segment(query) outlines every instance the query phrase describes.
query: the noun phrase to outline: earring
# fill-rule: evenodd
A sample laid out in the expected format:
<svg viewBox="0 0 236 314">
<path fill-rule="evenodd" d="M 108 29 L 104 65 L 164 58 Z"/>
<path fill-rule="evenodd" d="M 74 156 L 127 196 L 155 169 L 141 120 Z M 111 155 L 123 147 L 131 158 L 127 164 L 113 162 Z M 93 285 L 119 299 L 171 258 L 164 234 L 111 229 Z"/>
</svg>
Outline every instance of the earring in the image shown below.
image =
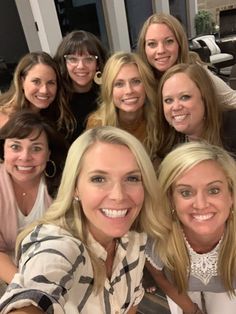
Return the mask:
<svg viewBox="0 0 236 314">
<path fill-rule="evenodd" d="M 46 167 L 44 171 L 45 176 L 51 178 L 53 178 L 55 175 L 57 170 L 55 162 L 52 160 L 48 160 Z M 48 167 L 50 169 L 47 170 L 46 168 Z M 49 173 L 48 171 L 49 170 Z"/>
<path fill-rule="evenodd" d="M 80 200 L 78 196 L 74 196 L 74 201 L 79 202 Z"/>
<path fill-rule="evenodd" d="M 94 80 L 93 78 L 94 81 L 97 85 L 101 85 L 102 83 L 102 75 L 101 71 L 97 71 L 94 76 Z"/>
</svg>

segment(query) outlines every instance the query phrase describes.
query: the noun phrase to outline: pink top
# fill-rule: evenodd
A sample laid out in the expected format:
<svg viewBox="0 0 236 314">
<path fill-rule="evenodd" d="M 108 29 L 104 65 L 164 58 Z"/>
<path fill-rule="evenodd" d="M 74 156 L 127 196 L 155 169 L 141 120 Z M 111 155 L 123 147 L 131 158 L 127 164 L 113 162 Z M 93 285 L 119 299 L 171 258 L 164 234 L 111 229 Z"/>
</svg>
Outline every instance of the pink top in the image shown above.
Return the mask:
<svg viewBox="0 0 236 314">
<path fill-rule="evenodd" d="M 1 163 L 0 166 L 0 251 L 5 253 L 10 254 L 14 252 L 16 239 L 17 235 L 18 225 L 18 219 L 17 210 L 18 206 L 16 201 L 11 179 L 10 175 L 6 171 L 4 163 Z M 52 199 L 49 195 L 46 188 L 45 189 L 44 194 L 44 198 L 45 208 L 48 208 L 52 201 Z"/>
</svg>

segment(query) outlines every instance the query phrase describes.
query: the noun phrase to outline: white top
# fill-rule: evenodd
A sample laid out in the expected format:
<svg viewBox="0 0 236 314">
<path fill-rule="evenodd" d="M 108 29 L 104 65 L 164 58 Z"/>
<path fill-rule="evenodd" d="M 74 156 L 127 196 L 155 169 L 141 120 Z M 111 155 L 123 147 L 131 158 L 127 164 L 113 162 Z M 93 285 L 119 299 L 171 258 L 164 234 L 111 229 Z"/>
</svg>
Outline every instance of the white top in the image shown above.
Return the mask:
<svg viewBox="0 0 236 314">
<path fill-rule="evenodd" d="M 19 267 L 19 273 L 15 275 L 12 282 L 9 286 L 7 291 L 0 301 L 0 311 L 2 314 L 9 313 L 12 309 L 33 304 L 39 307 L 46 313 L 67 314 L 76 314 L 80 313 L 85 314 L 122 314 L 127 313 L 131 306 L 136 306 L 141 300 L 144 293 L 141 282 L 143 269 L 145 261 L 145 254 L 146 234 L 132 231 L 127 234 L 119 240 L 114 261 L 111 279 L 106 279 L 104 289 L 96 296 L 92 290 L 93 280 L 93 271 L 90 258 L 87 250 L 84 244 L 79 240 L 66 231 L 54 225 L 42 225 L 36 227 L 24 240 L 22 244 L 22 255 Z M 107 255 L 104 248 L 90 236 L 90 241 L 89 245 L 93 248 L 93 252 L 99 258 L 104 260 Z"/>
<path fill-rule="evenodd" d="M 29 214 L 26 216 L 22 213 L 18 206 L 17 205 L 18 225 L 18 233 L 20 233 L 25 227 L 38 219 L 42 217 L 47 208 L 46 208 L 44 200 L 44 193 L 47 188 L 43 178 L 41 178 L 36 199 L 34 204 Z"/>
<path fill-rule="evenodd" d="M 215 86 L 218 99 L 219 99 L 220 105 L 228 105 L 233 107 L 236 108 L 236 90 L 234 90 L 228 85 L 220 78 L 211 71 L 210 70 L 206 68 L 207 72 L 211 78 Z"/>
</svg>

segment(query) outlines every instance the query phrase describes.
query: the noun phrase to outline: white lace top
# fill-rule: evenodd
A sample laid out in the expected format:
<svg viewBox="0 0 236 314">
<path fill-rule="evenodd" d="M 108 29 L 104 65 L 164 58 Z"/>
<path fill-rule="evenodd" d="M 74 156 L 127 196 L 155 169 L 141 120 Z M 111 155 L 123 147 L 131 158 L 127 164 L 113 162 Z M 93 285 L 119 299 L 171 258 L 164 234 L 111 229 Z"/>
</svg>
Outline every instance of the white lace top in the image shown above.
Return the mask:
<svg viewBox="0 0 236 314">
<path fill-rule="evenodd" d="M 213 250 L 207 253 L 203 254 L 199 254 L 194 251 L 185 239 L 187 248 L 190 258 L 190 265 L 189 286 L 188 291 L 201 291 L 220 292 L 224 292 L 225 290 L 220 279 L 218 275 L 217 267 L 218 263 L 218 257 L 221 240 Z M 162 270 L 163 268 L 168 278 L 170 278 L 170 275 L 164 266 L 158 255 L 154 250 L 154 241 L 149 238 L 147 242 L 146 249 L 146 256 L 147 260 L 151 263 L 153 267 L 157 268 L 158 270 Z M 234 284 L 234 288 L 236 288 L 236 278 Z"/>
</svg>

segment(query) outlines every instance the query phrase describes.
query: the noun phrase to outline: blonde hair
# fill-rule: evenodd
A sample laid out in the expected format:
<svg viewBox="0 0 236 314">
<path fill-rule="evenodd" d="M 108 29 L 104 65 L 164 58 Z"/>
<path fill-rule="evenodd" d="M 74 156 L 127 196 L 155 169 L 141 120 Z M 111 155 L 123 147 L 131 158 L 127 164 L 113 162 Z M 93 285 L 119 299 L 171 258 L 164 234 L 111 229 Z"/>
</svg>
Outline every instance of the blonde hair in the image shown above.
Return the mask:
<svg viewBox="0 0 236 314">
<path fill-rule="evenodd" d="M 190 262 L 183 235 L 181 224 L 177 217 L 172 212 L 172 187 L 177 178 L 195 166 L 204 161 L 215 161 L 221 167 L 224 172 L 228 182 L 229 190 L 232 195 L 233 201 L 233 207 L 227 221 L 222 243 L 221 242 L 218 263 L 218 273 L 227 292 L 234 294 L 234 290 L 233 283 L 236 277 L 236 206 L 236 165 L 235 161 L 223 148 L 203 142 L 191 142 L 180 145 L 166 156 L 160 166 L 158 177 L 161 188 L 162 209 L 158 213 L 158 218 L 166 227 L 162 234 L 161 240 L 158 241 L 156 246 L 157 252 L 160 256 L 166 267 L 171 273 L 175 284 L 180 292 L 186 291 L 188 286 L 188 279 L 189 273 L 185 271 L 190 269 Z"/>
<path fill-rule="evenodd" d="M 110 57 L 105 65 L 102 78 L 103 78 L 103 83 L 101 87 L 101 97 L 99 109 L 91 115 L 94 119 L 100 120 L 102 126 L 108 125 L 115 126 L 119 127 L 119 121 L 116 107 L 113 101 L 113 89 L 114 81 L 122 67 L 123 66 L 129 64 L 134 64 L 137 66 L 141 79 L 143 83 L 146 94 L 146 101 L 144 105 L 144 116 L 146 123 L 146 130 L 147 136 L 145 140 L 144 144 L 151 158 L 155 155 L 156 151 L 157 138 L 156 123 L 156 102 L 155 81 L 152 73 L 149 69 L 140 58 L 137 54 L 133 53 L 123 52 L 117 52 Z"/>
<path fill-rule="evenodd" d="M 140 32 L 137 46 L 137 50 L 143 61 L 150 67 L 150 65 L 147 59 L 146 52 L 145 53 L 146 35 L 147 31 L 150 25 L 155 24 L 165 24 L 170 30 L 174 35 L 177 41 L 179 48 L 178 58 L 176 63 L 188 63 L 191 61 L 190 58 L 188 45 L 188 41 L 185 30 L 179 21 L 173 16 L 169 14 L 161 13 L 155 13 L 148 18 L 144 23 L 142 28 Z M 152 67 L 152 70 L 157 74 L 158 70 Z"/>
<path fill-rule="evenodd" d="M 204 122 L 204 129 L 201 138 L 207 141 L 211 144 L 222 146 L 221 137 L 220 133 L 221 129 L 222 111 L 227 109 L 222 107 L 218 104 L 218 100 L 214 84 L 207 72 L 203 67 L 197 64 L 177 64 L 166 71 L 163 75 L 159 83 L 158 89 L 157 123 L 158 145 L 157 150 L 160 157 L 164 157 L 173 147 L 175 145 L 183 140 L 184 135 L 178 132 L 171 126 L 169 124 L 165 118 L 164 114 L 162 93 L 165 82 L 174 75 L 178 73 L 184 73 L 195 83 L 201 94 L 205 109 Z"/>
<path fill-rule="evenodd" d="M 61 182 L 56 199 L 47 211 L 44 217 L 21 233 L 17 240 L 17 248 L 25 236 L 37 225 L 43 223 L 49 224 L 49 223 L 57 225 L 67 230 L 75 237 L 81 240 L 87 247 L 93 265 L 95 282 L 94 285 L 94 290 L 99 291 L 103 286 L 105 278 L 105 269 L 101 261 L 97 259 L 89 247 L 86 234 L 87 228 L 86 219 L 79 202 L 74 202 L 74 194 L 77 181 L 82 167 L 85 154 L 88 149 L 96 143 L 103 142 L 117 145 L 123 145 L 129 148 L 135 157 L 141 172 L 145 195 L 144 199 L 144 203 L 139 215 L 134 222 L 131 229 L 140 232 L 151 230 L 157 235 L 159 234 L 159 227 L 157 226 L 156 213 L 158 201 L 158 189 L 156 175 L 151 161 L 142 145 L 137 139 L 127 132 L 117 128 L 107 126 L 107 127 L 96 128 L 88 130 L 79 137 L 70 147 L 62 176 Z"/>
</svg>

